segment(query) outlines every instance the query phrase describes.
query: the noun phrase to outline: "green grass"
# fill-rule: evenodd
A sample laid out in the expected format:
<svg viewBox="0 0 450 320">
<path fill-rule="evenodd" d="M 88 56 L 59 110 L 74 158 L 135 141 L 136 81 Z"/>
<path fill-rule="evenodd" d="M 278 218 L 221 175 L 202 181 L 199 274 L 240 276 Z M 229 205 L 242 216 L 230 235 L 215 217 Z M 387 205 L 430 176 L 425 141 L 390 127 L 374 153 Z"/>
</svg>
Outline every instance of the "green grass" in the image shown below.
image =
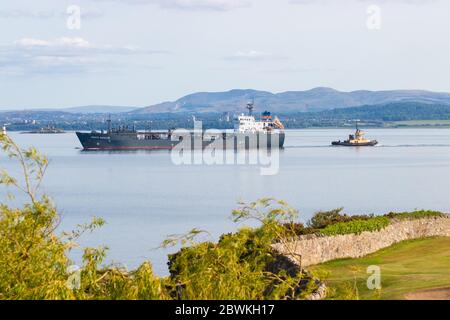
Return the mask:
<svg viewBox="0 0 450 320">
<path fill-rule="evenodd" d="M 329 299 L 347 299 L 351 298 L 368 299 L 404 299 L 404 294 L 421 290 L 450 286 L 450 238 L 441 237 L 402 242 L 362 258 L 354 259 L 341 259 L 310 267 L 311 271 L 324 278 L 330 290 Z M 371 264 L 381 267 L 381 281 L 382 289 L 378 291 L 368 290 L 366 282 L 369 275 L 366 271 Z M 358 292 L 356 295 L 355 284 Z"/>
</svg>

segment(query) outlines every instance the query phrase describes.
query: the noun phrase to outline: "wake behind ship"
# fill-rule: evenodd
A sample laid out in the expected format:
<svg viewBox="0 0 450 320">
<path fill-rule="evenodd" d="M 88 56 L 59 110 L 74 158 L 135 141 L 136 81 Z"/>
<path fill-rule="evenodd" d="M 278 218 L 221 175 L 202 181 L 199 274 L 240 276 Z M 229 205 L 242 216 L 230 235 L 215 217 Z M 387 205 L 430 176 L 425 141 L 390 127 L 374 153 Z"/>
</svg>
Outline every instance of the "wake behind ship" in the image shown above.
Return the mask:
<svg viewBox="0 0 450 320">
<path fill-rule="evenodd" d="M 133 128 L 122 126 L 116 129 L 111 128 L 111 120 L 108 120 L 108 131 L 93 131 L 89 133 L 76 132 L 78 138 L 84 149 L 88 151 L 115 150 L 171 150 L 181 143 L 193 149 L 211 147 L 227 149 L 283 148 L 285 137 L 284 127 L 278 118 L 272 119 L 272 115 L 267 111 L 263 113 L 261 118 L 258 122 L 252 114 L 253 108 L 253 103 L 248 103 L 247 107 L 249 111 L 248 115 L 241 114 L 237 119 L 237 123 L 234 130 L 229 130 L 218 132 L 202 131 L 184 131 L 180 134 L 181 130 L 155 131 L 138 131 Z"/>
</svg>

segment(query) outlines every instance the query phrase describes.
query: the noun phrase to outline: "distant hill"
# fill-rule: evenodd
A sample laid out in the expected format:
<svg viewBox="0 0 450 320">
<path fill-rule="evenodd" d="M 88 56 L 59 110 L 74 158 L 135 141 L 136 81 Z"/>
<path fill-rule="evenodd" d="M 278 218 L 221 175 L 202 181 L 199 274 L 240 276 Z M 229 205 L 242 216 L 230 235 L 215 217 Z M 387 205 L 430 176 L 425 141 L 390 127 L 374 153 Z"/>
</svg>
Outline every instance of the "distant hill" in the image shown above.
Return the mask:
<svg viewBox="0 0 450 320">
<path fill-rule="evenodd" d="M 388 122 L 393 121 L 420 120 L 450 120 L 450 105 L 436 104 L 429 104 L 413 102 L 396 102 L 380 105 L 371 105 L 338 109 L 328 110 L 317 112 L 296 113 L 291 115 L 296 115 L 301 119 L 314 119 L 323 121 L 327 121 L 331 119 L 336 120 L 364 120 Z"/>
<path fill-rule="evenodd" d="M 109 113 L 113 114 L 120 113 L 124 113 L 132 111 L 137 109 L 137 107 L 121 106 L 115 106 L 95 105 L 92 105 L 88 106 L 83 106 L 73 107 L 62 109 L 59 110 L 72 113 L 90 114 L 99 113 L 97 114 L 105 113 Z"/>
<path fill-rule="evenodd" d="M 146 107 L 96 105 L 80 106 L 67 108 L 49 109 L 35 109 L 26 111 L 46 111 L 51 112 L 60 111 L 75 114 L 121 114 L 125 116 L 141 116 L 166 113 L 171 114 L 196 113 L 238 113 L 246 111 L 245 105 L 254 98 L 255 104 L 255 112 L 261 112 L 267 110 L 279 114 L 302 112 L 317 112 L 329 110 L 372 105 L 382 105 L 391 103 L 410 102 L 420 103 L 431 105 L 450 105 L 450 93 L 435 92 L 420 90 L 406 90 L 372 91 L 363 90 L 346 92 L 324 87 L 319 87 L 310 90 L 302 91 L 289 91 L 275 94 L 267 91 L 261 91 L 250 89 L 236 89 L 224 92 L 198 92 L 183 97 L 173 102 L 169 101 Z"/>
<path fill-rule="evenodd" d="M 172 102 L 166 102 L 130 111 L 135 114 L 158 113 L 181 113 L 232 112 L 244 112 L 246 103 L 250 100 L 255 99 L 255 111 L 267 110 L 278 113 L 303 112 L 311 112 L 369 105 L 378 105 L 397 102 L 415 102 L 429 104 L 437 104 L 450 105 L 450 93 L 442 93 L 419 90 L 366 91 L 364 90 L 348 92 L 343 92 L 330 88 L 320 87 L 305 91 L 290 91 L 276 94 L 269 92 L 249 89 L 245 90 L 237 89 L 225 92 L 201 92 L 188 95 Z"/>
<path fill-rule="evenodd" d="M 421 120 L 450 120 L 450 104 L 445 104 L 414 102 L 394 102 L 378 105 L 369 105 L 357 107 L 340 108 L 329 110 L 301 112 L 281 112 L 277 114 L 287 128 L 328 127 L 340 127 L 353 125 L 356 119 L 363 121 L 364 125 L 382 127 L 386 125 L 391 126 L 393 122 Z M 66 130 L 98 130 L 107 128 L 108 113 L 74 113 L 58 111 L 21 110 L 21 111 L 0 112 L 0 125 L 5 124 L 8 130 L 26 131 L 51 125 Z M 111 118 L 115 126 L 120 125 L 136 126 L 140 130 L 178 128 L 193 128 L 193 118 L 189 113 L 173 112 L 171 113 L 123 113 L 111 114 Z M 231 117 L 226 117 L 222 114 L 211 112 L 204 112 L 195 114 L 195 119 L 202 121 L 205 128 L 228 129 L 233 128 L 234 122 Z M 255 115 L 260 114 L 260 110 L 256 110 Z"/>
</svg>

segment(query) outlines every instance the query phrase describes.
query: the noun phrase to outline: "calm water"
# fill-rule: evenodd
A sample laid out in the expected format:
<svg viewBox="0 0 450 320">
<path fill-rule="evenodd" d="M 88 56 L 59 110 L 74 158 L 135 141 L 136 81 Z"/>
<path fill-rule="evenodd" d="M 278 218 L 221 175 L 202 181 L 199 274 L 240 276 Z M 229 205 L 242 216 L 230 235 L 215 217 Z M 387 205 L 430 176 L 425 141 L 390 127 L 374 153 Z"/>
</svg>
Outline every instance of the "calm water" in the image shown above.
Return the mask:
<svg viewBox="0 0 450 320">
<path fill-rule="evenodd" d="M 330 140 L 346 138 L 348 130 L 321 129 L 317 130 L 293 130 L 287 132 L 286 148 L 280 155 L 280 170 L 276 176 L 262 176 L 258 166 L 174 166 L 169 152 L 108 153 L 86 153 L 79 150 L 80 145 L 74 133 L 59 135 L 25 135 L 14 133 L 9 134 L 22 146 L 33 145 L 49 156 L 51 163 L 43 188 L 56 202 L 62 217 L 61 229 L 71 230 L 78 224 L 90 221 L 92 216 L 101 216 L 107 221 L 107 225 L 93 234 L 83 237 L 82 244 L 92 246 L 105 245 L 109 247 L 108 261 L 121 262 L 132 269 L 146 259 L 151 259 L 158 274 L 166 274 L 166 250 L 154 250 L 168 234 L 185 233 L 194 227 L 209 230 L 214 235 L 233 230 L 237 227 L 229 220 L 230 211 L 235 207 L 238 200 L 250 201 L 267 196 L 283 199 L 300 210 L 302 220 L 308 219 L 315 211 L 343 207 L 347 213 L 385 213 L 392 210 L 409 210 L 420 208 L 450 211 L 450 129 L 372 129 L 367 132 L 368 137 L 379 139 L 382 145 L 372 148 L 359 148 L 329 147 Z M 2 155 L 0 159 L 0 165 L 14 171 L 11 161 Z M 74 259 L 79 259 L 79 252 L 74 252 Z"/>
</svg>

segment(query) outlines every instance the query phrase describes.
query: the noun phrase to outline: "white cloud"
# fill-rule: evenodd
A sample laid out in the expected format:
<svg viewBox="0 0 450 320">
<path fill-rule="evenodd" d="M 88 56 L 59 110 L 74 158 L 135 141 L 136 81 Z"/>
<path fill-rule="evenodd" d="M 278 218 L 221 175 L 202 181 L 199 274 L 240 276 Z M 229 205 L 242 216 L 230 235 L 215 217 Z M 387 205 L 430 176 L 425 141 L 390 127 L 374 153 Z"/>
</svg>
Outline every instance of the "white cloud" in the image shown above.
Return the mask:
<svg viewBox="0 0 450 320">
<path fill-rule="evenodd" d="M 52 41 L 30 38 L 25 38 L 18 40 L 14 42 L 15 46 L 25 48 L 31 48 L 36 47 L 40 48 L 47 47 L 64 47 L 71 48 L 69 47 L 84 48 L 93 48 L 93 46 L 86 40 L 82 38 L 78 37 L 72 38 L 67 37 L 63 37 Z"/>
<path fill-rule="evenodd" d="M 126 46 L 98 45 L 90 42 L 83 38 L 77 37 L 63 37 L 58 39 L 48 40 L 29 38 L 24 38 L 17 40 L 10 44 L 0 45 L 0 74 L 14 75 L 35 74 L 76 73 L 95 72 L 108 69 L 108 65 L 112 68 L 114 64 L 110 57 L 120 55 L 127 55 L 165 53 L 162 51 L 153 51 L 145 50 L 132 46 Z"/>
<path fill-rule="evenodd" d="M 163 51 L 155 51 L 145 50 L 138 47 L 129 45 L 123 46 L 118 46 L 93 44 L 81 37 L 63 37 L 51 40 L 46 40 L 31 38 L 24 38 L 14 41 L 12 45 L 6 45 L 0 46 L 0 52 L 12 52 L 33 54 L 37 56 L 48 55 L 74 56 L 98 54 L 143 54 L 166 53 Z"/>
<path fill-rule="evenodd" d="M 163 8 L 167 8 L 189 10 L 205 10 L 222 11 L 226 11 L 239 8 L 248 7 L 252 4 L 250 0 L 95 0 L 98 1 L 113 1 L 131 4 L 154 4 L 159 6 Z"/>
<path fill-rule="evenodd" d="M 168 7 L 184 9 L 202 9 L 217 10 L 222 11 L 245 7 L 250 6 L 250 2 L 246 0 L 161 0 L 152 2 L 157 2 L 160 6 L 164 7 Z"/>
<path fill-rule="evenodd" d="M 283 59 L 283 57 L 273 55 L 272 53 L 254 50 L 251 50 L 247 51 L 239 51 L 230 56 L 224 58 L 227 60 L 238 60 L 251 61 L 270 60 L 274 60 Z"/>
<path fill-rule="evenodd" d="M 68 15 L 66 11 L 46 10 L 38 11 L 34 11 L 19 9 L 0 9 L 0 19 L 65 19 Z M 81 15 L 83 19 L 95 19 L 103 16 L 104 14 L 103 12 L 96 10 L 90 10 L 82 8 Z"/>
<path fill-rule="evenodd" d="M 348 2 L 360 3 L 375 4 L 379 4 L 400 3 L 414 5 L 418 5 L 436 3 L 441 0 L 290 0 L 291 5 L 292 4 L 308 5 L 315 4 L 328 4 L 335 3 L 340 4 L 345 1 Z"/>
</svg>

